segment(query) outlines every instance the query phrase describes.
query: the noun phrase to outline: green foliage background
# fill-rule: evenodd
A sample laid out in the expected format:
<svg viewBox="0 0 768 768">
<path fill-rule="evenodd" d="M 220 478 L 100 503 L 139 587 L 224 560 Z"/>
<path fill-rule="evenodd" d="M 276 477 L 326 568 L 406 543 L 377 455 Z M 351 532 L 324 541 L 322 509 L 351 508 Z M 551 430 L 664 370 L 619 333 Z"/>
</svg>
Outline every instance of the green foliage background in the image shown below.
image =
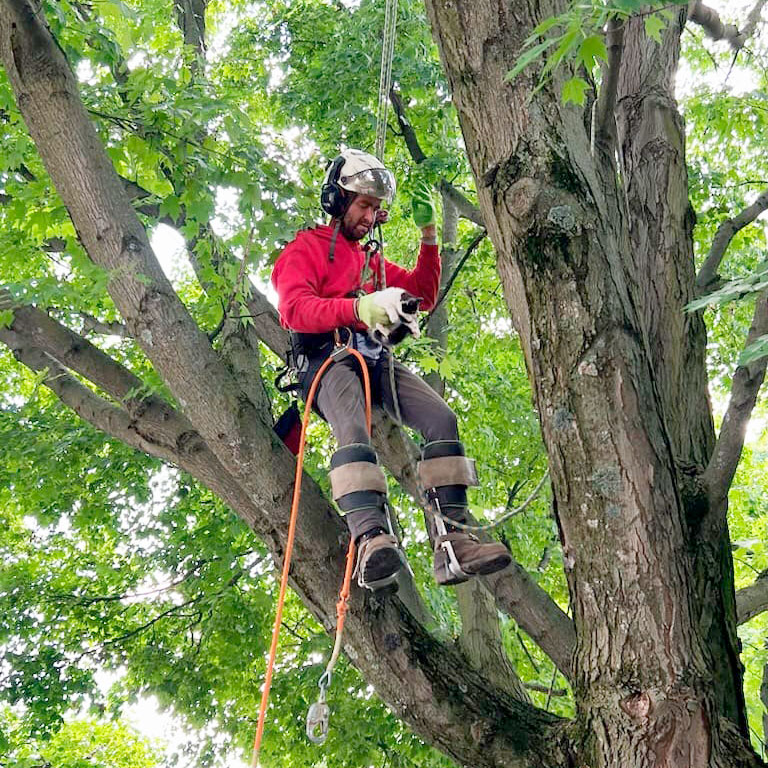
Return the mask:
<svg viewBox="0 0 768 768">
<path fill-rule="evenodd" d="M 80 422 L 3 349 L 0 362 L 0 766 L 28 768 L 42 758 L 58 768 L 93 766 L 217 765 L 247 752 L 252 739 L 275 596 L 275 572 L 263 546 L 223 504 L 183 474 L 127 448 Z M 215 329 L 230 298 L 243 257 L 254 280 L 264 285 L 276 253 L 297 228 L 319 217 L 316 194 L 327 160 L 343 145 L 373 149 L 383 3 L 312 0 L 210 3 L 207 11 L 209 58 L 202 68 L 182 41 L 166 0 L 100 0 L 91 4 L 46 0 L 48 22 L 80 79 L 82 96 L 121 176 L 145 190 L 136 203 L 160 250 L 169 247 L 168 226 L 178 231 L 200 261 L 208 289 L 204 292 L 179 257 L 160 251 L 182 298 L 206 332 Z M 445 352 L 423 340 L 403 348 L 402 356 L 422 372 L 439 371 L 483 480 L 472 504 L 490 519 L 522 500 L 547 468 L 523 360 L 508 319 L 491 247 L 486 240 L 459 274 L 448 302 L 449 334 Z M 26 133 L 4 75 L 0 74 L 0 272 L 5 287 L 79 331 L 89 315 L 106 322 L 119 319 L 106 290 L 106 275 L 91 265 Z M 347 663 L 341 662 L 332 693 L 332 732 L 321 753 L 304 738 L 305 716 L 331 643 L 294 597 L 289 599 L 262 761 L 264 766 L 449 766 L 450 761 L 423 745 L 398 722 Z M 703 260 L 719 222 L 743 209 L 766 184 L 764 72 L 761 42 L 738 61 L 754 79 L 754 89 L 742 93 L 719 83 L 731 60 L 728 51 L 693 35 L 684 38 L 689 83 L 683 89 L 697 252 Z M 401 0 L 393 72 L 427 159 L 416 168 L 400 138 L 389 132 L 387 158 L 401 186 L 386 233 L 388 254 L 411 264 L 418 234 L 408 217 L 409 191 L 415 182 L 448 180 L 475 199 L 456 119 L 420 1 Z M 766 568 L 767 445 L 763 429 L 745 455 L 730 498 L 738 587 Z M 500 529 L 501 536 L 544 588 L 568 609 L 557 536 L 546 494 Z M 751 317 L 750 299 L 708 309 L 713 403 L 720 413 Z M 422 524 L 409 499 L 393 484 L 392 493 L 410 562 L 446 638 L 460 631 L 454 594 L 433 586 Z M 584 64 L 598 80 L 603 51 L 595 26 L 606 5 L 597 3 L 540 32 L 573 35 L 554 65 L 573 68 L 576 90 L 563 96 L 577 103 L 593 82 L 575 73 Z M 176 714 L 189 729 L 181 755 L 161 755 L 119 723 L 125 705 L 150 695 Z M 524 681 L 556 689 L 567 687 L 546 657 L 506 618 L 503 625 L 506 646 Z M 751 724 L 760 735 L 759 681 L 766 660 L 764 615 L 742 628 Z M 765 230 L 757 224 L 738 235 L 725 268 L 728 277 L 746 279 L 765 264 Z M 141 375 L 149 391 L 163 386 L 136 345 L 126 338 L 90 335 L 93 340 Z M 308 467 L 320 481 L 331 449 L 325 425 L 314 425 Z M 572 711 L 571 697 L 532 692 L 535 702 L 567 716 Z M 466 249 L 477 230 L 463 220 L 456 245 Z M 229 273 L 216 272 L 215 262 L 223 253 L 234 257 Z M 270 382 L 278 362 L 264 352 L 264 376 Z M 107 669 L 118 680 L 104 691 L 97 674 Z M 285 402 L 273 391 L 276 414 Z M 763 403 L 754 418 L 765 424 Z"/>
</svg>

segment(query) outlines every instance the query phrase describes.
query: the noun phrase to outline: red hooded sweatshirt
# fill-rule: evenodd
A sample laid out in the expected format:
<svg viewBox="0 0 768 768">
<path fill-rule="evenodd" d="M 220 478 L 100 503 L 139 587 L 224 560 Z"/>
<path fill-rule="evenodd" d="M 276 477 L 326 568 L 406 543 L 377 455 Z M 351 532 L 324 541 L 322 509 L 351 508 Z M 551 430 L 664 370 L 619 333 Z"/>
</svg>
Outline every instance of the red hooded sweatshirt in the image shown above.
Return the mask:
<svg viewBox="0 0 768 768">
<path fill-rule="evenodd" d="M 360 287 L 368 294 L 375 289 L 373 275 L 379 275 L 379 255 L 372 256 L 369 266 L 371 277 L 361 287 L 360 280 L 366 256 L 360 244 L 348 240 L 339 233 L 336 242 L 333 261 L 328 258 L 334 228 L 325 224 L 315 228 L 299 232 L 294 240 L 287 245 L 275 263 L 271 278 L 278 295 L 278 309 L 283 327 L 302 333 L 323 333 L 345 326 L 362 331 L 367 327 L 356 319 L 354 294 Z M 434 306 L 438 293 L 440 273 L 440 258 L 437 244 L 422 244 L 415 269 L 409 271 L 385 259 L 386 287 L 399 287 L 422 299 L 421 310 L 429 310 Z"/>
</svg>

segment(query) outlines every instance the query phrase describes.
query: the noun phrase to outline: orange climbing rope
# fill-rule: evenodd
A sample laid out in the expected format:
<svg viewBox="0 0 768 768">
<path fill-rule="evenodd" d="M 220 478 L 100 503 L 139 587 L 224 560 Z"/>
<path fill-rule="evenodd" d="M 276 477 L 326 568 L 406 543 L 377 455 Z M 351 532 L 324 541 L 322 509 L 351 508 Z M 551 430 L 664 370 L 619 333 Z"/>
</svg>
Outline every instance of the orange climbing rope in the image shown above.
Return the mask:
<svg viewBox="0 0 768 768">
<path fill-rule="evenodd" d="M 297 522 L 300 497 L 306 434 L 309 423 L 313 401 L 322 376 L 333 363 L 351 354 L 357 359 L 361 369 L 364 387 L 366 407 L 366 424 L 369 435 L 371 434 L 371 391 L 369 374 L 364 358 L 357 350 L 340 344 L 323 363 L 312 381 L 305 406 L 296 465 L 296 471 L 287 539 L 280 588 L 271 644 L 253 749 L 252 768 L 258 768 L 260 751 L 277 647 Z M 327 678 L 330 683 L 330 674 L 341 647 L 341 639 L 350 592 L 355 552 L 354 540 L 350 540 L 343 582 L 336 608 L 337 618 L 336 639 L 332 655 L 322 679 Z M 324 703 L 324 688 L 321 681 L 321 699 Z"/>
</svg>

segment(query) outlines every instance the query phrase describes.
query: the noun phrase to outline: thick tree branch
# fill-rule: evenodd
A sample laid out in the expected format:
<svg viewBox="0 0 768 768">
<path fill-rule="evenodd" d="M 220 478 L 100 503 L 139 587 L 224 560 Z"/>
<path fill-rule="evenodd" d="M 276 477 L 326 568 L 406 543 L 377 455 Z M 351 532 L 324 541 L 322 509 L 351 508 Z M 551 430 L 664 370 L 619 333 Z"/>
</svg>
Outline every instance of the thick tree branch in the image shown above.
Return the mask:
<svg viewBox="0 0 768 768">
<path fill-rule="evenodd" d="M 725 24 L 715 10 L 704 5 L 703 0 L 692 0 L 688 5 L 688 19 L 700 25 L 704 29 L 708 36 L 714 40 L 720 40 L 725 39 L 734 50 L 742 48 L 746 40 L 735 25 Z"/>
<path fill-rule="evenodd" d="M 22 361 L 37 370 L 44 368 L 39 355 L 44 355 L 46 360 L 59 364 L 79 374 L 104 391 L 118 403 L 112 413 L 116 423 L 127 418 L 129 427 L 145 442 L 139 443 L 130 437 L 131 431 L 118 434 L 112 429 L 105 429 L 105 423 L 87 417 L 75 408 L 78 413 L 96 426 L 148 453 L 181 466 L 192 456 L 206 447 L 191 423 L 168 403 L 155 394 L 146 394 L 142 380 L 88 341 L 34 307 L 24 306 L 14 309 L 14 319 L 9 330 L 0 329 L 0 339 L 13 349 L 33 356 Z M 98 396 L 85 387 L 85 392 Z M 65 404 L 74 407 L 72 403 L 65 400 Z M 118 418 L 117 410 L 124 414 Z M 35 367 L 40 362 L 42 367 Z"/>
<path fill-rule="evenodd" d="M 144 407 L 131 412 L 102 398 L 74 378 L 55 358 L 36 346 L 33 341 L 13 329 L 0 329 L 0 341 L 9 347 L 17 359 L 31 369 L 38 372 L 47 371 L 44 382 L 61 400 L 84 420 L 113 437 L 156 458 L 177 466 L 197 479 L 240 513 L 266 541 L 277 539 L 277 535 L 262 512 L 240 488 L 227 470 L 210 451 L 189 422 L 157 397 L 142 402 Z"/>
<path fill-rule="evenodd" d="M 768 356 L 748 364 L 738 366 L 734 374 L 729 402 L 712 456 L 704 474 L 703 479 L 709 492 L 710 502 L 709 515 L 716 517 L 724 514 L 728 492 L 741 456 L 747 426 L 756 402 L 759 390 L 764 380 Z M 768 333 L 768 291 L 764 291 L 757 299 L 752 323 L 745 346 L 748 347 L 760 338 Z"/>
<path fill-rule="evenodd" d="M 606 38 L 608 54 L 608 60 L 604 68 L 603 81 L 596 109 L 594 133 L 595 146 L 599 148 L 604 156 L 613 159 L 613 152 L 616 142 L 616 119 L 615 112 L 619 80 L 624 44 L 625 23 L 614 17 L 609 21 Z"/>
<path fill-rule="evenodd" d="M 723 23 L 717 11 L 705 5 L 703 0 L 692 0 L 688 5 L 688 18 L 702 27 L 710 38 L 714 40 L 725 40 L 735 52 L 741 50 L 754 32 L 760 20 L 762 11 L 768 0 L 758 0 L 748 15 L 746 23 L 741 29 L 735 25 Z"/>
<path fill-rule="evenodd" d="M 504 647 L 496 606 L 493 598 L 479 580 L 473 580 L 458 586 L 456 591 L 462 623 L 462 630 L 459 640 L 459 644 L 472 667 L 488 676 L 500 689 L 505 691 L 514 698 L 521 701 L 530 701 L 525 688 L 510 662 Z"/>
<path fill-rule="evenodd" d="M 171 446 L 164 440 L 156 440 L 137 428 L 136 424 L 127 411 L 100 397 L 81 383 L 54 358 L 34 345 L 19 334 L 5 329 L 0 329 L 0 340 L 9 347 L 17 360 L 36 372 L 46 372 L 43 383 L 53 391 L 61 401 L 86 421 L 106 433 L 137 449 L 168 462 L 179 464 L 178 456 Z"/>
<path fill-rule="evenodd" d="M 456 207 L 447 195 L 442 194 L 442 237 L 441 257 L 442 267 L 440 277 L 440 289 L 442 290 L 458 256 L 458 252 L 455 244 L 458 238 L 458 212 Z M 448 330 L 448 315 L 447 306 L 443 305 L 433 309 L 428 316 L 426 324 L 426 332 L 429 337 L 434 340 L 438 354 L 443 354 L 447 348 Z M 444 396 L 445 382 L 438 370 L 428 372 L 424 379 L 439 395 Z"/>
<path fill-rule="evenodd" d="M 722 222 L 719 227 L 713 239 L 708 255 L 697 276 L 696 285 L 699 294 L 706 293 L 716 287 L 718 280 L 718 271 L 727 250 L 734 236 L 744 228 L 755 221 L 764 211 L 768 210 L 768 189 L 760 194 L 754 202 L 737 215 Z"/>
<path fill-rule="evenodd" d="M 513 618 L 525 633 L 529 635 L 548 656 L 568 680 L 572 679 L 572 658 L 576 638 L 573 623 L 547 592 L 538 585 L 522 565 L 513 560 L 512 564 L 501 572 L 481 578 L 483 584 L 493 596 L 500 611 Z M 415 458 L 419 453 L 417 446 L 408 438 L 408 450 L 404 450 L 397 426 L 379 408 L 374 415 L 374 444 L 382 462 L 390 471 L 400 484 L 414 499 L 419 500 L 420 496 L 415 470 Z M 487 533 L 481 532 L 478 536 L 484 540 L 491 540 Z"/>
<path fill-rule="evenodd" d="M 745 40 L 749 40 L 754 33 L 757 26 L 761 19 L 762 10 L 768 2 L 768 0 L 758 0 L 748 15 L 746 23 L 741 29 L 741 33 Z"/>
<path fill-rule="evenodd" d="M 78 312 L 79 315 L 83 321 L 82 333 L 94 333 L 102 335 L 113 335 L 125 338 L 130 337 L 124 324 L 118 321 L 102 321 L 90 314 L 83 312 Z"/>
<path fill-rule="evenodd" d="M 740 625 L 748 621 L 754 617 L 768 610 L 768 571 L 763 571 L 752 584 L 737 591 L 736 595 L 737 623 Z"/>
<path fill-rule="evenodd" d="M 11 329 L 68 368 L 86 378 L 118 402 L 125 403 L 132 400 L 137 403 L 143 399 L 141 393 L 145 388 L 143 381 L 138 377 L 83 337 L 59 323 L 44 312 L 33 306 L 20 306 L 14 310 L 14 318 Z"/>
<path fill-rule="evenodd" d="M 206 45 L 205 38 L 205 13 L 208 0 L 174 0 L 178 25 L 182 33 L 185 44 L 194 48 L 197 57 L 202 58 L 205 54 Z"/>
<path fill-rule="evenodd" d="M 443 178 L 438 185 L 440 192 L 448 196 L 456 207 L 461 216 L 473 222 L 479 226 L 484 227 L 484 220 L 479 208 L 470 202 L 459 189 Z"/>
</svg>

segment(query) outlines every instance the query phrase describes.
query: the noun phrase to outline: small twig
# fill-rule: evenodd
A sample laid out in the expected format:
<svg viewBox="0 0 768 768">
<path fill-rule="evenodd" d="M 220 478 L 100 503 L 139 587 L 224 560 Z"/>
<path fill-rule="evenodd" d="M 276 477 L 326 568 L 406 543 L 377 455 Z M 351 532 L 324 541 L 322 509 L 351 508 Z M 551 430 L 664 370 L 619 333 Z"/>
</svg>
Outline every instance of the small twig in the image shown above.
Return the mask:
<svg viewBox="0 0 768 768">
<path fill-rule="evenodd" d="M 435 305 L 425 319 L 423 319 L 421 324 L 424 328 L 428 320 L 441 304 L 446 297 L 459 273 L 468 259 L 488 234 L 484 228 L 472 241 L 463 255 L 457 263 L 456 267 L 450 277 L 446 282 L 444 287 Z"/>
<path fill-rule="evenodd" d="M 544 685 L 534 682 L 527 682 L 524 684 L 527 689 L 542 693 L 546 693 L 556 697 L 564 697 L 569 695 L 569 690 L 562 688 L 558 689 L 554 689 L 549 685 Z"/>
<path fill-rule="evenodd" d="M 747 425 L 750 419 L 765 376 L 768 357 L 763 357 L 746 365 L 739 365 L 734 373 L 728 405 L 715 446 L 703 477 L 709 492 L 710 510 L 704 522 L 717 525 L 719 521 L 712 516 L 724 514 L 725 504 L 743 449 Z M 745 344 L 746 349 L 768 333 L 768 289 L 757 297 L 752 323 Z"/>
<path fill-rule="evenodd" d="M 558 671 L 556 665 L 553 669 L 553 673 L 550 685 L 547 694 L 545 705 L 545 709 L 548 710 L 551 702 L 552 697 Z"/>
<path fill-rule="evenodd" d="M 516 630 L 515 634 L 528 660 L 537 674 L 539 673 L 539 668 L 536 662 L 528 650 L 523 638 L 518 630 Z"/>
</svg>

